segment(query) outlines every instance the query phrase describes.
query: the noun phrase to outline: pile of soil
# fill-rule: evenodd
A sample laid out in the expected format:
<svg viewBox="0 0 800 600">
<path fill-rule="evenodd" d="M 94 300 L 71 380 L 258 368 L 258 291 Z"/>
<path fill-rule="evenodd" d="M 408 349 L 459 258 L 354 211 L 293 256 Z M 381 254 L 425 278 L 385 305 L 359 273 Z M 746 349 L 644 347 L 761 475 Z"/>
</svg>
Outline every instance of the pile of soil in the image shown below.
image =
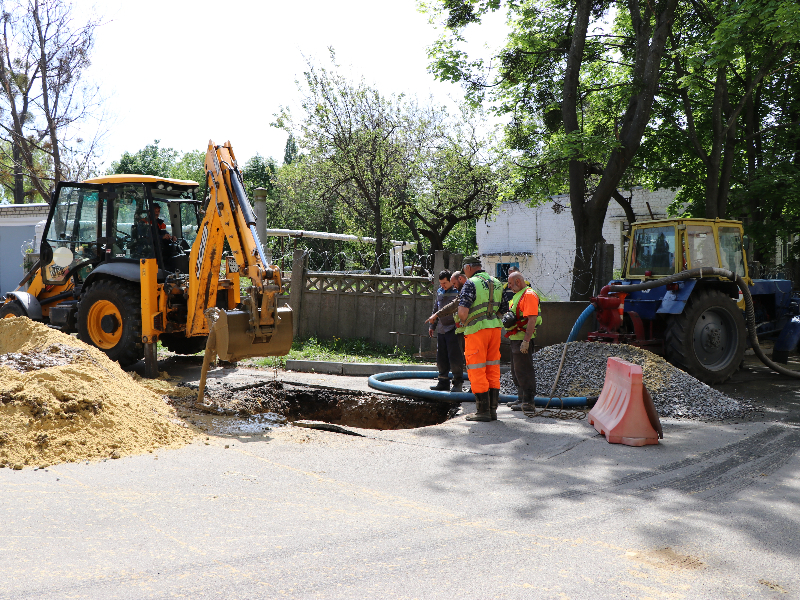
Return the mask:
<svg viewBox="0 0 800 600">
<path fill-rule="evenodd" d="M 56 463 L 119 457 L 144 453 L 160 448 L 183 446 L 193 438 L 194 433 L 176 418 L 174 409 L 165 402 L 164 395 L 192 394 L 190 390 L 177 389 L 166 380 L 137 381 L 99 350 L 45 325 L 21 317 L 0 319 L 0 465 L 18 468 L 28 465 L 41 467 Z"/>
</svg>

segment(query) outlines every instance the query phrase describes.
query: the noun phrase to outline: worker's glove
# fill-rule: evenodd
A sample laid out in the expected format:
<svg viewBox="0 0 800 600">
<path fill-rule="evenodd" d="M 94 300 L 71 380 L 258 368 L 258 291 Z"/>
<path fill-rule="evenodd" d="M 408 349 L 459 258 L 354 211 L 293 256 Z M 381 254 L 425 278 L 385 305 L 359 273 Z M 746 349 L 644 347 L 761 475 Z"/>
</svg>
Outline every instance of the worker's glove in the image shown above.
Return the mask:
<svg viewBox="0 0 800 600">
<path fill-rule="evenodd" d="M 521 343 L 520 347 L 520 351 L 523 353 L 527 354 L 528 353 L 529 345 L 530 342 L 527 340 L 523 340 Z"/>
<path fill-rule="evenodd" d="M 517 322 L 517 318 L 515 313 L 509 311 L 503 315 L 502 320 L 502 324 L 505 329 L 511 329 Z"/>
</svg>

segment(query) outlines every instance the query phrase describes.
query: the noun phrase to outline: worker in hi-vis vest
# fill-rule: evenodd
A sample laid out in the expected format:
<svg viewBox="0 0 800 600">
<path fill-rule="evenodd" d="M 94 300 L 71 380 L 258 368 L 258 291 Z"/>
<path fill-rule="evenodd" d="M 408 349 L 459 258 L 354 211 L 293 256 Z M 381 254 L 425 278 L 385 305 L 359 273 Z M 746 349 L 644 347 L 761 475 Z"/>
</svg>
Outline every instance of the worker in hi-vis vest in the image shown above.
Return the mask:
<svg viewBox="0 0 800 600">
<path fill-rule="evenodd" d="M 506 329 L 506 338 L 510 339 L 511 353 L 511 374 L 518 391 L 518 401 L 508 405 L 512 410 L 533 411 L 535 407 L 536 379 L 532 356 L 534 352 L 534 340 L 537 328 L 542 322 L 539 307 L 539 297 L 528 285 L 521 273 L 516 272 L 509 275 L 508 288 L 515 292 L 509 303 L 509 309 L 503 318 L 503 324 Z"/>
<path fill-rule="evenodd" d="M 466 257 L 463 262 L 463 271 L 467 279 L 460 293 L 456 322 L 463 330 L 465 337 L 465 356 L 468 376 L 472 391 L 476 399 L 476 413 L 465 417 L 470 421 L 489 421 L 496 420 L 500 391 L 500 357 L 501 321 L 497 314 L 501 303 L 502 283 L 497 279 L 487 274 L 482 268 L 479 257 Z"/>
</svg>

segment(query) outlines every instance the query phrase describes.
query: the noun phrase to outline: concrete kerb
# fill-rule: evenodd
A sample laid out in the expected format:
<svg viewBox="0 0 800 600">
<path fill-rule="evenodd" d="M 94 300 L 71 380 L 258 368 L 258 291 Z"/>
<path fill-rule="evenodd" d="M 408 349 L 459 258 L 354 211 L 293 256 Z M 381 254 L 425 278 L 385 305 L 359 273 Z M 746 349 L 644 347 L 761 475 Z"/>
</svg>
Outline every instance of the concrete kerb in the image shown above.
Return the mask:
<svg viewBox="0 0 800 600">
<path fill-rule="evenodd" d="M 293 360 L 287 360 L 285 368 L 288 371 L 325 374 L 368 377 L 375 374 L 393 371 L 429 371 L 436 370 L 436 365 L 427 363 L 413 364 L 360 363 L 349 363 L 321 361 Z M 501 366 L 501 373 L 509 370 L 509 366 Z"/>
<path fill-rule="evenodd" d="M 435 370 L 435 365 L 425 364 L 393 364 L 371 363 L 350 363 L 319 361 L 295 360 L 287 360 L 285 369 L 289 371 L 354 376 L 368 376 L 389 371 L 400 371 Z"/>
</svg>

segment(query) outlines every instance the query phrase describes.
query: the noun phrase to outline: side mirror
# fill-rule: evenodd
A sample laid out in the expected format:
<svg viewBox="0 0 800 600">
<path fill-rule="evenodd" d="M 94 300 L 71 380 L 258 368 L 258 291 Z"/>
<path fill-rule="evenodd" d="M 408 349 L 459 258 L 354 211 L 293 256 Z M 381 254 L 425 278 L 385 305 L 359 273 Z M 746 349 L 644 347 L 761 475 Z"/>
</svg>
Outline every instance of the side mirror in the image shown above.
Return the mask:
<svg viewBox="0 0 800 600">
<path fill-rule="evenodd" d="M 40 261 L 42 266 L 48 265 L 52 262 L 53 258 L 53 252 L 52 248 L 47 240 L 43 239 L 40 246 Z"/>
</svg>

